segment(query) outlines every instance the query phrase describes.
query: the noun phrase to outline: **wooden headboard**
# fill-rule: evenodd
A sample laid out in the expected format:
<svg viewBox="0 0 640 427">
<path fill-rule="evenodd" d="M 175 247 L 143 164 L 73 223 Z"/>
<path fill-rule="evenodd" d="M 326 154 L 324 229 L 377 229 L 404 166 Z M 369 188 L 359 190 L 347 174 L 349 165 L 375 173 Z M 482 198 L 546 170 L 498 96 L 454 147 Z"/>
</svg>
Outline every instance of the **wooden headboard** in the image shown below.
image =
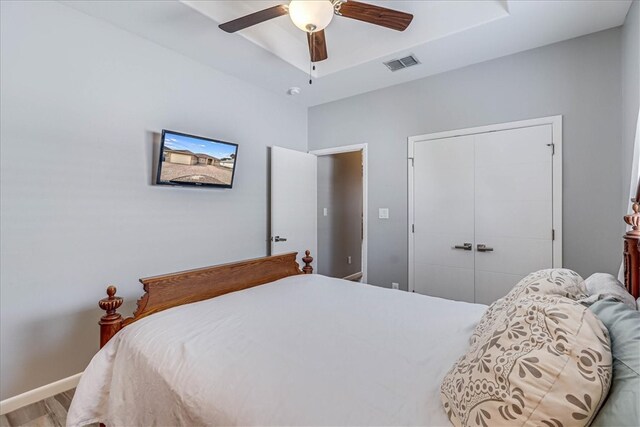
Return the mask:
<svg viewBox="0 0 640 427">
<path fill-rule="evenodd" d="M 314 271 L 310 264 L 313 260 L 308 249 L 302 259 L 305 264 L 301 271 L 296 261 L 297 253 L 295 252 L 180 272 L 140 279 L 145 293 L 137 302 L 137 309 L 132 317 L 124 319 L 116 310 L 123 304 L 123 298 L 116 296 L 116 287 L 112 285 L 107 288 L 108 297 L 100 300 L 98 304 L 106 313 L 100 320 L 100 347 L 104 346 L 121 328 L 151 314 L 170 308 L 219 296 L 228 293 L 245 289 L 264 284 L 286 277 L 299 274 L 310 274 Z"/>
<path fill-rule="evenodd" d="M 632 213 L 624 217 L 625 222 L 631 226 L 631 230 L 626 233 L 624 237 L 624 269 L 625 285 L 627 289 L 636 299 L 640 297 L 640 180 L 639 180 L 635 198 L 631 199 L 633 203 L 632 206 Z"/>
</svg>

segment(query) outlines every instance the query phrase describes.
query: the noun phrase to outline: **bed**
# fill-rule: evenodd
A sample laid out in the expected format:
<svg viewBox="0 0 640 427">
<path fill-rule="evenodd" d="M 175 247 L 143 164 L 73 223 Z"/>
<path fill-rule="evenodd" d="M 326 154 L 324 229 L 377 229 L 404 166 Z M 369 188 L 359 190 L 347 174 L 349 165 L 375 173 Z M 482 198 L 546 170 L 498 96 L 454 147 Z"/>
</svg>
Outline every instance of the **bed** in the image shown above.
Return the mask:
<svg viewBox="0 0 640 427">
<path fill-rule="evenodd" d="M 296 253 L 286 254 L 143 279 L 144 293 L 133 316 L 125 319 L 116 311 L 122 303 L 114 287 L 107 288 L 108 297 L 98 303 L 106 313 L 100 321 L 101 351 L 94 357 L 81 379 L 66 421 L 70 427 L 99 422 L 108 426 L 134 425 L 451 425 L 440 400 L 440 386 L 451 365 L 469 347 L 469 339 L 488 307 L 375 287 L 312 274 L 312 258 L 307 250 L 302 270 L 296 262 Z M 635 299 L 639 297 L 640 263 L 640 203 L 634 203 L 634 212 L 624 218 L 633 227 L 624 237 L 625 286 Z"/>
<path fill-rule="evenodd" d="M 454 359 L 464 352 L 468 339 L 486 306 L 443 300 L 315 275 L 292 275 L 270 283 L 164 311 L 142 319 L 127 327 L 108 342 L 88 368 L 76 393 L 78 399 L 70 416 L 83 412 L 85 418 L 72 418 L 71 426 L 101 421 L 108 425 L 420 425 L 426 421 L 433 425 L 444 425 L 448 421 L 438 398 L 440 382 Z"/>
</svg>

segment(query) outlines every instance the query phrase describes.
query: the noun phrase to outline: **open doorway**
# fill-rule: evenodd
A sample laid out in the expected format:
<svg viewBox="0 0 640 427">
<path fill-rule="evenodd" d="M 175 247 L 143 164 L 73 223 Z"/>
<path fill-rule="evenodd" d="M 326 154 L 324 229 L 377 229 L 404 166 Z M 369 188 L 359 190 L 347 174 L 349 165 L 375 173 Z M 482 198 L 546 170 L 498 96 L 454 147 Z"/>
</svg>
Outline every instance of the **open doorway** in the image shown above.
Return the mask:
<svg viewBox="0 0 640 427">
<path fill-rule="evenodd" d="M 356 281 L 366 282 L 367 260 L 366 242 L 367 238 L 367 172 L 367 144 L 356 145 L 312 151 L 309 153 L 317 155 L 317 238 L 318 244 L 316 270 L 319 274 Z"/>
</svg>

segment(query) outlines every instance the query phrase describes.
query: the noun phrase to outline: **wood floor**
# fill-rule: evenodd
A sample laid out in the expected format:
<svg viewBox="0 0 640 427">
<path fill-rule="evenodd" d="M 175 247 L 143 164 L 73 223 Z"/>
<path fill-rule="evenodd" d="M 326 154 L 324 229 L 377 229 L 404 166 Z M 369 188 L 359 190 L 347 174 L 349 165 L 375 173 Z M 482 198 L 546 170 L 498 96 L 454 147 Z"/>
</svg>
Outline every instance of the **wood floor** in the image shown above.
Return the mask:
<svg viewBox="0 0 640 427">
<path fill-rule="evenodd" d="M 67 413 L 73 397 L 75 389 L 68 391 L 43 400 L 0 416 L 0 427 L 18 427 L 22 426 L 39 427 L 65 427 L 66 423 Z"/>
</svg>

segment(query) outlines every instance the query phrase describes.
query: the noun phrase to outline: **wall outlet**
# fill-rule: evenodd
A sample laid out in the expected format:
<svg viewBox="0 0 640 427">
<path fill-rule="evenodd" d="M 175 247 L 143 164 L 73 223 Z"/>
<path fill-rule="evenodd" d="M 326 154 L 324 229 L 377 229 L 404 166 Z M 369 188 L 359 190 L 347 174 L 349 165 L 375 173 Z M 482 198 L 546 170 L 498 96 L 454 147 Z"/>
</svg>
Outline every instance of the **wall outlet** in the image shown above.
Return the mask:
<svg viewBox="0 0 640 427">
<path fill-rule="evenodd" d="M 350 256 L 347 257 L 347 262 L 349 265 L 352 264 L 352 257 Z"/>
<path fill-rule="evenodd" d="M 392 285 L 392 289 L 399 290 L 399 283 L 393 282 L 392 281 L 391 287 Z"/>
<path fill-rule="evenodd" d="M 389 209 L 387 208 L 379 208 L 379 219 L 389 219 Z"/>
<path fill-rule="evenodd" d="M 328 214 L 328 210 L 325 206 L 325 208 L 323 208 L 323 216 L 325 216 L 325 218 Z"/>
</svg>

